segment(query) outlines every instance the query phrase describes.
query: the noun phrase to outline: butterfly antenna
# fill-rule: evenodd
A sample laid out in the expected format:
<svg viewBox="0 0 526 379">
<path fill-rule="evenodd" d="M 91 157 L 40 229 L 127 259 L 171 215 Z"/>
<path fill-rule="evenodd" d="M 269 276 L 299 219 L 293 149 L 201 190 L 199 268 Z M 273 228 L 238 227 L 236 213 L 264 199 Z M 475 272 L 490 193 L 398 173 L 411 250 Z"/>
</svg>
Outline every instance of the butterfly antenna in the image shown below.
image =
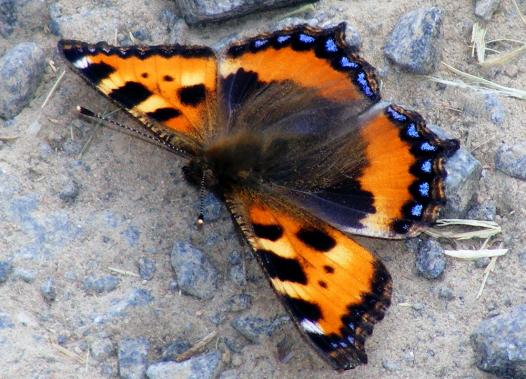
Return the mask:
<svg viewBox="0 0 526 379">
<path fill-rule="evenodd" d="M 204 207 L 205 187 L 205 174 L 204 169 L 202 175 L 202 176 L 200 184 L 199 199 L 200 199 L 199 212 L 197 223 L 198 227 L 200 227 L 205 224 L 204 223 Z"/>
<path fill-rule="evenodd" d="M 152 141 L 161 145 L 166 149 L 171 152 L 177 153 L 181 154 L 186 155 L 185 151 L 178 148 L 172 144 L 159 138 L 155 136 L 136 129 L 120 123 L 114 120 L 107 118 L 84 107 L 78 105 L 76 108 L 79 113 L 85 116 L 103 121 L 122 129 L 137 135 L 142 138 Z"/>
</svg>

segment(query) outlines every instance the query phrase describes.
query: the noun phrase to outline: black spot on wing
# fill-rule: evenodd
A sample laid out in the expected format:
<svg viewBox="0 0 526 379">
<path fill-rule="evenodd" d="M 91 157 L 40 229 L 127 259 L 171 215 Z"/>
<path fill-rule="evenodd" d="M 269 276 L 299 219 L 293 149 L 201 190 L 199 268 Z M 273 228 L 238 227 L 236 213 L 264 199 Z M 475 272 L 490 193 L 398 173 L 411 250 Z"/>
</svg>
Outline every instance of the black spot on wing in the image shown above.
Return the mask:
<svg viewBox="0 0 526 379">
<path fill-rule="evenodd" d="M 148 116 L 157 121 L 161 122 L 169 120 L 175 117 L 177 117 L 181 115 L 180 111 L 174 108 L 168 107 L 164 108 L 161 108 L 157 109 L 153 112 L 151 112 L 147 113 Z"/>
<path fill-rule="evenodd" d="M 223 99 L 228 110 L 231 111 L 241 105 L 249 95 L 261 89 L 266 84 L 258 80 L 258 74 L 251 71 L 246 71 L 240 67 L 235 73 L 231 74 L 226 77 L 221 79 L 221 86 Z"/>
<path fill-rule="evenodd" d="M 275 241 L 282 237 L 283 233 L 283 228 L 279 225 L 268 225 L 258 224 L 254 223 L 253 226 L 255 235 L 260 238 L 266 239 L 271 241 Z"/>
<path fill-rule="evenodd" d="M 180 88 L 178 91 L 178 93 L 181 103 L 185 105 L 195 106 L 202 102 L 205 98 L 206 94 L 206 89 L 204 84 L 196 84 L 196 85 Z"/>
<path fill-rule="evenodd" d="M 268 273 L 271 278 L 276 278 L 283 281 L 288 281 L 303 284 L 307 284 L 307 278 L 301 266 L 297 260 L 280 257 L 271 251 L 260 249 L 256 251 L 256 252 L 266 268 Z"/>
<path fill-rule="evenodd" d="M 322 318 L 322 314 L 321 310 L 319 306 L 315 304 L 301 299 L 297 299 L 284 295 L 283 297 L 284 301 L 296 319 L 300 321 L 306 319 L 310 321 L 315 322 Z"/>
<path fill-rule="evenodd" d="M 96 63 L 90 64 L 85 68 L 80 71 L 94 84 L 97 85 L 102 80 L 106 78 L 116 70 L 113 67 L 103 62 L 99 62 L 101 63 Z"/>
<path fill-rule="evenodd" d="M 324 265 L 323 267 L 325 272 L 328 273 L 332 273 L 330 274 L 334 273 L 334 269 L 333 267 L 328 265 Z"/>
<path fill-rule="evenodd" d="M 168 75 L 164 75 L 163 78 L 164 81 L 170 82 L 174 80 L 174 78 L 172 76 Z"/>
<path fill-rule="evenodd" d="M 327 252 L 333 248 L 336 244 L 335 240 L 325 232 L 321 230 L 312 228 L 303 228 L 298 231 L 296 235 L 300 241 L 301 241 L 306 245 L 318 251 L 323 252 Z"/>
<path fill-rule="evenodd" d="M 139 83 L 131 81 L 127 81 L 125 85 L 116 89 L 109 93 L 109 97 L 121 104 L 126 108 L 131 109 L 145 100 L 152 94 L 146 87 Z"/>
</svg>

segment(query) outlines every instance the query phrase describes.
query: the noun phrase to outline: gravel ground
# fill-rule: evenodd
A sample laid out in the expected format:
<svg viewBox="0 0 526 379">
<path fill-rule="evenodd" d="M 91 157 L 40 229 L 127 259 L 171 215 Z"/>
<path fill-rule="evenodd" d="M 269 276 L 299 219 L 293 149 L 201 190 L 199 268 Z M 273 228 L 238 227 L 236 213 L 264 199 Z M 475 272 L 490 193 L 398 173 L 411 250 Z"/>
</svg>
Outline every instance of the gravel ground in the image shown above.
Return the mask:
<svg viewBox="0 0 526 379">
<path fill-rule="evenodd" d="M 495 377 L 526 378 L 526 329 L 523 322 L 526 299 L 526 102 L 497 95 L 437 85 L 418 72 L 452 79 L 440 61 L 507 86 L 526 89 L 526 56 L 517 57 L 503 66 L 478 67 L 469 47 L 473 22 L 485 22 L 488 39 L 511 38 L 525 40 L 526 29 L 511 1 L 462 1 L 434 0 L 414 1 L 359 0 L 351 1 L 323 0 L 305 7 L 282 8 L 205 25 L 187 26 L 184 13 L 170 0 L 84 0 L 0 0 L 0 378 L 228 378 L 486 378 Z M 110 112 L 116 108 L 68 70 L 51 97 L 46 98 L 65 68 L 55 49 L 59 37 L 124 44 L 194 43 L 219 47 L 231 40 L 296 23 L 331 25 L 343 21 L 349 24 L 349 43 L 361 47 L 361 54 L 379 70 L 383 83 L 383 97 L 420 111 L 436 131 L 460 139 L 463 149 L 450 162 L 448 217 L 467 217 L 497 221 L 504 230 L 492 247 L 505 246 L 510 253 L 498 259 L 480 298 L 475 298 L 490 260 L 464 261 L 445 257 L 443 249 L 480 247 L 480 241 L 454 242 L 424 238 L 407 241 L 359 240 L 380 256 L 394 277 L 393 304 L 366 344 L 370 363 L 345 374 L 335 373 L 303 342 L 235 228 L 225 207 L 211 194 L 205 199 L 207 226 L 197 231 L 198 192 L 182 180 L 183 160 L 138 139 L 77 117 L 74 108 L 78 103 L 99 112 Z M 208 13 L 228 11 L 240 1 L 217 1 Z M 118 111 L 110 117 L 130 126 L 135 123 Z M 211 342 L 200 349 L 192 349 L 204 339 Z M 526 1 L 516 0 L 520 9 L 526 13 Z M 175 362 L 182 353 L 192 358 L 183 362 Z M 196 12 L 186 18 L 196 23 Z"/>
</svg>

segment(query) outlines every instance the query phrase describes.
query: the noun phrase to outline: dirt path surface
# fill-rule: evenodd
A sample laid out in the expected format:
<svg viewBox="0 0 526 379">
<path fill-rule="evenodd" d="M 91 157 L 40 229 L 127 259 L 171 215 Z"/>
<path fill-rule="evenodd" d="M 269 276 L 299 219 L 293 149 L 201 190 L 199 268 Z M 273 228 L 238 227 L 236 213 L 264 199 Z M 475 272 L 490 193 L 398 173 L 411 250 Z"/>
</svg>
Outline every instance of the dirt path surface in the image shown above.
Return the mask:
<svg viewBox="0 0 526 379">
<path fill-rule="evenodd" d="M 212 332 L 217 333 L 197 366 L 178 371 L 227 378 L 485 378 L 494 377 L 478 369 L 469 336 L 482 319 L 501 314 L 526 301 L 526 195 L 526 181 L 505 174 L 495 169 L 495 156 L 500 146 L 526 141 L 526 102 L 437 84 L 424 77 L 401 71 L 388 61 L 383 52 L 389 34 L 402 15 L 417 8 L 414 1 L 360 0 L 347 1 L 323 0 L 285 20 L 291 9 L 262 13 L 206 27 L 187 27 L 171 1 L 78 0 L 40 1 L 15 1 L 18 16 L 11 31 L 0 29 L 0 57 L 20 42 L 33 41 L 46 57 L 28 75 L 45 70 L 32 100 L 16 115 L 0 119 L 0 262 L 8 262 L 0 286 L 0 378 L 88 378 L 133 377 L 141 367 L 178 355 Z M 50 99 L 45 99 L 65 67 L 55 48 L 59 38 L 129 44 L 133 39 L 145 44 L 178 43 L 222 46 L 227 40 L 249 36 L 295 21 L 305 20 L 325 25 L 345 21 L 359 32 L 362 41 L 361 54 L 380 71 L 383 97 L 419 111 L 430 123 L 442 127 L 482 164 L 482 175 L 476 181 L 475 203 L 495 205 L 490 214 L 502 227 L 501 244 L 511 252 L 499 258 L 480 298 L 476 299 L 487 263 L 447 259 L 446 271 L 434 281 L 417 274 L 414 255 L 404 242 L 363 239 L 359 240 L 380 256 L 392 274 L 394 285 L 392 306 L 367 343 L 369 363 L 343 375 L 332 371 L 301 339 L 233 225 L 226 208 L 210 195 L 206 199 L 208 223 L 201 232 L 194 227 L 198 206 L 198 191 L 184 182 L 181 170 L 184 160 L 143 141 L 77 117 L 75 105 L 80 104 L 102 113 L 116 108 L 68 69 Z M 501 66 L 478 68 L 469 45 L 474 17 L 472 0 L 423 0 L 417 7 L 439 7 L 443 18 L 443 62 L 510 87 L 526 89 L 526 55 Z M 169 259 L 173 250 L 199 255 L 202 251 L 204 276 L 188 278 L 199 282 L 199 298 L 182 294 Z M 487 39 L 526 39 L 526 26 L 522 24 L 511 1 L 504 0 L 487 25 Z M 281 363 L 277 352 L 283 341 L 291 342 L 291 358 Z M 135 123 L 119 111 L 110 117 L 131 126 Z M 458 243 L 457 248 L 479 248 L 480 241 Z M 454 77 L 442 65 L 434 75 L 444 78 Z M 517 2 L 526 11 L 526 2 Z M 444 247 L 456 246 L 446 241 Z"/>
</svg>

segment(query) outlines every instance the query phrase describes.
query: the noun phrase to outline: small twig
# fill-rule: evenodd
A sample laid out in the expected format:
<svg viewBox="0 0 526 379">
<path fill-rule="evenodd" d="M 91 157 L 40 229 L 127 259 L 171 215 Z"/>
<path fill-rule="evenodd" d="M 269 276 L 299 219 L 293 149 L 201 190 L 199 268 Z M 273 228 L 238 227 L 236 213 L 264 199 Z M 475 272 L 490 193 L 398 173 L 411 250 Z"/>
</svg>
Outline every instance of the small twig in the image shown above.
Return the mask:
<svg viewBox="0 0 526 379">
<path fill-rule="evenodd" d="M 75 361 L 80 364 L 84 364 L 85 360 L 79 355 L 78 354 L 67 349 L 58 344 L 51 342 L 50 341 L 51 346 L 61 354 L 64 356 L 69 358 Z"/>
<path fill-rule="evenodd" d="M 484 61 L 481 65 L 485 67 L 496 65 L 506 64 L 511 60 L 520 56 L 526 52 L 526 43 L 522 46 L 509 51 L 494 55 Z"/>
<path fill-rule="evenodd" d="M 200 352 L 217 336 L 217 332 L 213 331 L 184 352 L 178 355 L 175 359 L 176 362 L 180 362 L 188 359 L 196 354 Z"/>
<path fill-rule="evenodd" d="M 19 136 L 0 136 L 0 141 L 12 141 L 17 139 L 21 137 Z"/>
<path fill-rule="evenodd" d="M 425 233 L 435 238 L 448 238 L 458 240 L 473 239 L 471 238 L 487 239 L 493 237 L 501 232 L 501 228 L 497 223 L 490 221 L 477 220 L 459 219 L 441 219 L 436 221 L 434 227 L 424 230 Z M 481 229 L 472 231 L 462 232 L 451 230 L 444 230 L 440 228 L 451 227 L 453 226 L 473 227 Z"/>
</svg>

